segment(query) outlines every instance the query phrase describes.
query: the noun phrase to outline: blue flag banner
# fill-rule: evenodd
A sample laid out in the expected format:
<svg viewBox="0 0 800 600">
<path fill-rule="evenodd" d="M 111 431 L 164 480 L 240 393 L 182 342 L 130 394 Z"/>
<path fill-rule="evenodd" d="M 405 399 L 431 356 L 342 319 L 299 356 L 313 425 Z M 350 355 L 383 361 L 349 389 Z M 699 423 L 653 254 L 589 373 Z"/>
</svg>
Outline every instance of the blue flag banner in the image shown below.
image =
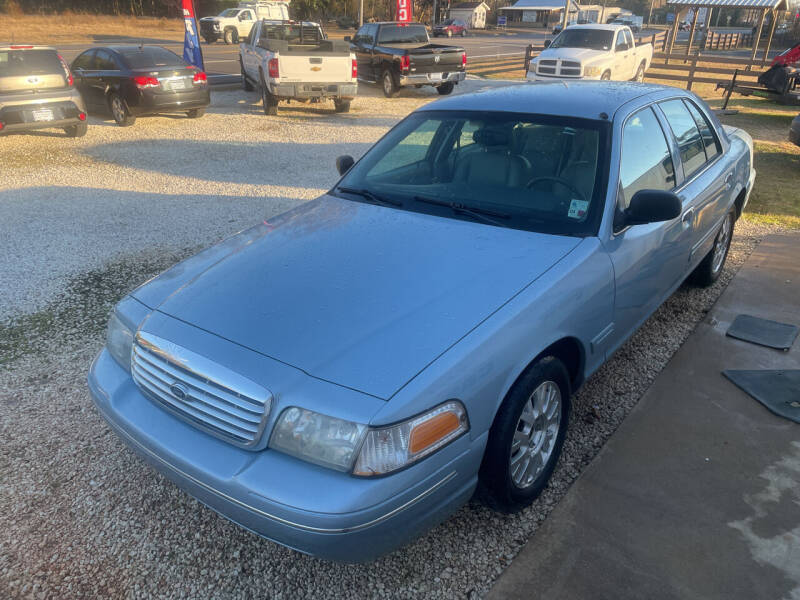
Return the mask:
<svg viewBox="0 0 800 600">
<path fill-rule="evenodd" d="M 183 15 L 185 24 L 185 35 L 183 57 L 186 62 L 199 68 L 205 71 L 202 53 L 200 45 L 196 17 L 192 0 L 182 0 Z"/>
</svg>

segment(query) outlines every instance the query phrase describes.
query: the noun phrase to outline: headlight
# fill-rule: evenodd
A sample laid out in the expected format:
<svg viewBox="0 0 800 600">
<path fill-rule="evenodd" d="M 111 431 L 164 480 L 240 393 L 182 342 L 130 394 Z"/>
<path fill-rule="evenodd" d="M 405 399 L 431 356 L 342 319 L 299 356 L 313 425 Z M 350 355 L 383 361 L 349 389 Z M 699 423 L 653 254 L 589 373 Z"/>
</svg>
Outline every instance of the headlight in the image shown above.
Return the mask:
<svg viewBox="0 0 800 600">
<path fill-rule="evenodd" d="M 589 77 L 593 77 L 601 75 L 601 67 L 597 66 L 586 66 L 584 69 L 584 76 Z"/>
<path fill-rule="evenodd" d="M 398 424 L 379 428 L 369 428 L 365 425 L 331 417 L 296 407 L 290 407 L 282 413 L 271 437 L 269 446 L 301 459 L 327 467 L 361 476 L 370 476 L 386 474 L 409 465 L 436 451 L 469 429 L 466 411 L 460 402 L 453 400 L 445 403 L 423 414 Z"/>
<path fill-rule="evenodd" d="M 114 310 L 109 319 L 107 332 L 106 347 L 113 358 L 130 373 L 130 368 L 133 337 L 133 329 L 124 323 Z"/>
<path fill-rule="evenodd" d="M 398 424 L 383 428 L 369 429 L 353 470 L 353 475 L 370 476 L 386 474 L 409 465 L 436 451 L 468 430 L 469 426 L 465 409 L 460 402 L 453 400 L 445 403 L 423 414 Z"/>
<path fill-rule="evenodd" d="M 366 425 L 351 422 L 295 407 L 290 407 L 283 412 L 270 439 L 270 447 L 304 460 L 342 471 L 350 471 L 354 456 L 362 441 Z"/>
</svg>

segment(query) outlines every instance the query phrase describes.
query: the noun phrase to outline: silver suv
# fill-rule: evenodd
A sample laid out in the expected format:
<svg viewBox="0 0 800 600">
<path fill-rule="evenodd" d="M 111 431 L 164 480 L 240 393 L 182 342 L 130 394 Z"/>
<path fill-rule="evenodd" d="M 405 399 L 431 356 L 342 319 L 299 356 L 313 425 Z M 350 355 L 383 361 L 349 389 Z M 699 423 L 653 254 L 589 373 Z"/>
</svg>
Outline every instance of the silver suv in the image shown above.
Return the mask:
<svg viewBox="0 0 800 600">
<path fill-rule="evenodd" d="M 73 85 L 73 77 L 66 63 L 53 47 L 22 45 L 0 45 L 0 135 L 12 132 L 48 128 L 61 128 L 71 137 L 80 137 L 87 133 L 87 117 L 84 103 L 79 92 Z"/>
</svg>

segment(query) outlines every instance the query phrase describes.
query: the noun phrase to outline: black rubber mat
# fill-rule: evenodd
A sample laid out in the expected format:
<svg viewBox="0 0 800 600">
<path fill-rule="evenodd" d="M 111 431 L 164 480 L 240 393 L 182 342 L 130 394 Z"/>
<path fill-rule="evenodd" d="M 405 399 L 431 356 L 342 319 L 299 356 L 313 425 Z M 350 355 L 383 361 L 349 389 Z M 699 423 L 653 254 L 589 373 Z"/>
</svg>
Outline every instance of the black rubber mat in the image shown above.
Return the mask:
<svg viewBox="0 0 800 600">
<path fill-rule="evenodd" d="M 722 373 L 738 387 L 757 400 L 773 413 L 793 421 L 800 423 L 800 370 L 727 370 Z"/>
<path fill-rule="evenodd" d="M 797 326 L 778 322 L 743 314 L 737 316 L 727 331 L 725 335 L 764 346 L 784 350 L 789 350 L 797 337 L 800 330 Z"/>
</svg>

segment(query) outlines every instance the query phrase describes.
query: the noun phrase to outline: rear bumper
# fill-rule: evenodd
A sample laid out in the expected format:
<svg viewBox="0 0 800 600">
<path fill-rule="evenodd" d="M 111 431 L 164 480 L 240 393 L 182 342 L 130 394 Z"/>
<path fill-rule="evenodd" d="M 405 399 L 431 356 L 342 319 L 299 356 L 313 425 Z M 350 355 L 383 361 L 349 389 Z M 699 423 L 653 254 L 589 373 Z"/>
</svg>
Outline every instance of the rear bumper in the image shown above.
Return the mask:
<svg viewBox="0 0 800 600">
<path fill-rule="evenodd" d="M 147 90 L 142 90 L 135 96 L 127 100 L 128 107 L 133 115 L 153 114 L 163 112 L 183 111 L 206 107 L 210 104 L 210 96 L 209 85 L 204 85 L 191 90 L 171 93 L 157 93 Z"/>
<path fill-rule="evenodd" d="M 371 560 L 402 545 L 444 519 L 470 498 L 477 483 L 477 475 L 486 441 L 485 435 L 473 440 L 466 434 L 429 459 L 396 475 L 373 480 L 356 478 L 307 463 L 272 450 L 253 452 L 235 447 L 184 423 L 143 396 L 129 375 L 104 349 L 92 364 L 88 379 L 92 399 L 105 419 L 125 443 L 157 470 L 187 492 L 226 518 L 261 536 L 302 552 L 330 560 L 356 562 Z M 325 511 L 303 509 L 300 504 L 309 502 L 309 494 L 323 494 Z M 302 494 L 295 494 L 298 482 L 302 483 Z"/>
<path fill-rule="evenodd" d="M 75 125 L 82 122 L 79 118 L 79 114 L 86 113 L 80 98 L 73 98 L 69 100 L 46 100 L 39 102 L 15 105 L 11 104 L 5 105 L 0 108 L 0 122 L 4 123 L 0 134 L 21 131 L 51 128 L 61 128 Z M 49 120 L 37 120 L 37 115 L 48 112 L 53 117 Z"/>
<path fill-rule="evenodd" d="M 403 75 L 399 79 L 400 86 L 421 85 L 431 85 L 436 86 L 446 82 L 452 82 L 457 83 L 464 80 L 466 76 L 466 71 L 458 71 L 454 72 L 431 73 Z"/>
<path fill-rule="evenodd" d="M 292 99 L 329 98 L 344 98 L 349 99 L 354 98 L 357 94 L 357 83 L 328 83 L 322 82 L 316 83 L 295 82 L 289 83 L 272 84 L 272 94 L 281 99 Z"/>
</svg>

